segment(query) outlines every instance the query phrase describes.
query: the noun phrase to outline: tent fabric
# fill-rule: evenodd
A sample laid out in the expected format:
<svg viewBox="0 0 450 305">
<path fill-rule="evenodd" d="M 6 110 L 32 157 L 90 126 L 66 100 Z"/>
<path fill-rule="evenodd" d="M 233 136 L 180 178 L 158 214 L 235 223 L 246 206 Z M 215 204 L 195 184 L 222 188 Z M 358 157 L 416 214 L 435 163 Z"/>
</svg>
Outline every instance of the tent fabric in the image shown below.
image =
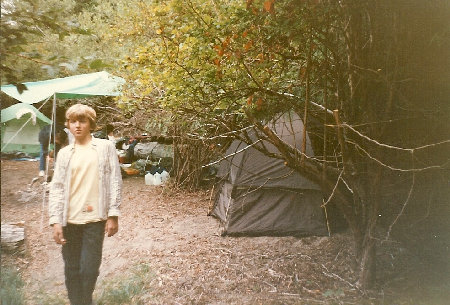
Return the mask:
<svg viewBox="0 0 450 305">
<path fill-rule="evenodd" d="M 1 134 L 2 138 L 1 143 L 1 152 L 14 152 L 19 151 L 27 153 L 31 155 L 38 155 L 40 150 L 40 144 L 38 140 L 39 131 L 45 126 L 50 124 L 53 122 L 33 106 L 25 103 L 19 103 L 2 110 L 1 111 Z"/>
<path fill-rule="evenodd" d="M 320 186 L 305 178 L 298 173 L 284 165 L 284 160 L 269 157 L 252 147 L 237 154 L 235 153 L 246 148 L 248 145 L 241 141 L 233 141 L 226 154 L 229 155 L 235 154 L 232 158 L 225 159 L 221 162 L 217 176 L 223 178 L 228 175 L 232 184 L 241 186 L 252 187 L 258 187 L 262 186 L 276 188 L 311 189 L 320 190 Z M 291 146 L 301 151 L 303 132 L 303 122 L 297 115 L 286 113 L 277 120 L 267 124 L 278 136 Z M 264 146 L 270 153 L 278 153 L 276 147 L 266 141 L 262 141 Z M 308 134 L 307 136 L 306 145 L 306 155 L 313 156 L 313 152 Z M 253 130 L 248 136 L 255 141 L 259 138 Z"/>
<path fill-rule="evenodd" d="M 119 96 L 121 87 L 125 83 L 125 79 L 115 76 L 114 76 L 105 71 L 92 73 L 41 81 L 24 83 L 27 89 L 21 93 L 19 93 L 15 85 L 7 85 L 1 86 L 1 91 L 19 101 L 29 104 L 33 104 L 44 100 L 54 95 L 58 98 L 68 99 L 71 98 L 80 98 L 92 96 Z"/>
<path fill-rule="evenodd" d="M 32 121 L 35 122 L 38 120 L 44 122 L 42 123 L 50 124 L 53 122 L 43 114 L 37 109 L 33 106 L 28 104 L 23 103 L 19 103 L 11 106 L 2 110 L 1 111 L 1 123 L 5 123 L 11 120 L 19 119 L 28 113 L 33 117 Z"/>
<path fill-rule="evenodd" d="M 222 235 L 324 235 L 328 233 L 323 211 L 321 207 L 323 198 L 320 187 L 315 183 L 284 165 L 284 160 L 266 156 L 255 148 L 256 145 L 263 145 L 272 153 L 277 153 L 276 148 L 265 140 L 251 147 L 247 144 L 239 140 L 234 140 L 226 152 L 230 157 L 221 161 L 217 175 L 220 181 L 214 204 L 210 214 L 220 220 L 223 226 Z M 304 126 L 299 116 L 293 113 L 286 113 L 275 119 L 267 125 L 285 142 L 293 147 L 301 150 Z M 307 156 L 314 156 L 309 137 L 307 135 L 306 144 L 306 152 Z M 257 131 L 253 131 L 248 135 L 252 141 L 257 141 Z"/>
<path fill-rule="evenodd" d="M 228 218 L 224 228 L 227 235 L 303 235 L 326 235 L 327 232 L 320 206 L 322 199 L 322 193 L 317 190 L 305 190 L 301 191 L 285 190 L 282 189 L 275 191 L 271 189 L 263 188 L 249 193 L 247 189 L 236 189 L 228 204 L 229 204 Z"/>
</svg>

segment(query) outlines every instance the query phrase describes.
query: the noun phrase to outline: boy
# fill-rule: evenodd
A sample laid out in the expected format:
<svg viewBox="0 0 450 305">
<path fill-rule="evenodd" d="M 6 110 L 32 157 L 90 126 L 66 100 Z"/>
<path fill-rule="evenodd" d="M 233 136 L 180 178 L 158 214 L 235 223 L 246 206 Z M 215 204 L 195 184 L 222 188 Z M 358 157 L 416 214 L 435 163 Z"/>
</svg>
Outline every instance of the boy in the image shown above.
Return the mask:
<svg viewBox="0 0 450 305">
<path fill-rule="evenodd" d="M 66 124 L 75 139 L 74 143 L 61 149 L 56 160 L 54 176 L 50 185 L 49 208 L 50 224 L 53 228 L 53 237 L 56 243 L 62 245 L 62 254 L 65 266 L 65 281 L 71 305 L 91 305 L 93 293 L 100 268 L 104 235 L 113 236 L 118 230 L 118 222 L 122 182 L 118 159 L 114 145 L 111 141 L 93 138 L 90 133 L 95 127 L 96 114 L 94 109 L 86 105 L 77 104 L 70 107 L 66 112 Z"/>
</svg>

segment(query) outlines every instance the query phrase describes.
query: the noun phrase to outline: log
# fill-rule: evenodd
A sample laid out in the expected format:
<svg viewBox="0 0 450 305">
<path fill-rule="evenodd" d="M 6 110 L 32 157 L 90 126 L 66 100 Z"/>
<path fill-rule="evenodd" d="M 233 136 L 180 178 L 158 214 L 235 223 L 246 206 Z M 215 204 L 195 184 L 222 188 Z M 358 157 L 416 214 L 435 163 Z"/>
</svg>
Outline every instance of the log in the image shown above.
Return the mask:
<svg viewBox="0 0 450 305">
<path fill-rule="evenodd" d="M 23 253 L 25 250 L 25 229 L 24 222 L 20 222 L 16 223 L 1 223 L 1 253 Z"/>
</svg>

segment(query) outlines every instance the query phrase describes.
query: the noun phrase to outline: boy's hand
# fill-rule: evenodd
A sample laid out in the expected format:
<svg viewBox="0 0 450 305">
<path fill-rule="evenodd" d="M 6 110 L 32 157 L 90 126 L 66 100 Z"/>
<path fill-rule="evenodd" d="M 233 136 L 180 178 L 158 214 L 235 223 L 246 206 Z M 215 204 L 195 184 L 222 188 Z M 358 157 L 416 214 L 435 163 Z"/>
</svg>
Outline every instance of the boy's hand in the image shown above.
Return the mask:
<svg viewBox="0 0 450 305">
<path fill-rule="evenodd" d="M 57 223 L 55 224 L 53 224 L 53 237 L 56 243 L 59 244 L 63 245 L 66 244 L 66 240 L 63 235 L 63 232 L 62 225 Z"/>
<path fill-rule="evenodd" d="M 114 235 L 118 232 L 118 217 L 114 216 L 115 217 L 108 217 L 105 227 L 105 233 L 106 233 L 108 237 L 110 237 Z"/>
</svg>

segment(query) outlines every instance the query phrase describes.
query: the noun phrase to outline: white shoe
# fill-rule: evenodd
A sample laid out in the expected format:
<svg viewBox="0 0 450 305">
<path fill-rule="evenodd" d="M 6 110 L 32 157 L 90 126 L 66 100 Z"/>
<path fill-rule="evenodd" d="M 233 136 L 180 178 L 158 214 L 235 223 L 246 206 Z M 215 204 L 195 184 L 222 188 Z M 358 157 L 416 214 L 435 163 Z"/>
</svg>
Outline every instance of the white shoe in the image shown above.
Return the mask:
<svg viewBox="0 0 450 305">
<path fill-rule="evenodd" d="M 40 172 L 39 170 L 39 177 L 43 177 L 45 175 L 45 171 L 41 170 Z"/>
</svg>

